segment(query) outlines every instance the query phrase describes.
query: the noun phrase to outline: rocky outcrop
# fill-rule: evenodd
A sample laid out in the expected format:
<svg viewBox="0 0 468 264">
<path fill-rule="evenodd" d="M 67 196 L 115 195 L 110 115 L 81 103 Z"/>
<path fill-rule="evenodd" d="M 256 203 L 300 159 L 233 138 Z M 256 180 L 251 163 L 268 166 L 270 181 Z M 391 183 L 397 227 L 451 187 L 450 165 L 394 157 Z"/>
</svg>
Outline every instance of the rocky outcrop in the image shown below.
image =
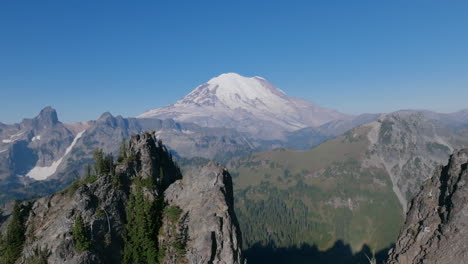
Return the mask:
<svg viewBox="0 0 468 264">
<path fill-rule="evenodd" d="M 183 179 L 176 182 L 169 187 L 165 192 L 165 198 L 170 206 L 180 208 L 180 217 L 177 222 L 176 227 L 180 238 L 188 238 L 186 242 L 187 247 L 186 256 L 188 263 L 221 263 L 225 264 L 242 263 L 241 244 L 241 239 L 240 230 L 234 210 L 234 204 L 232 180 L 226 169 L 212 162 L 199 170 L 193 171 L 185 175 Z M 165 221 L 165 230 L 170 230 L 171 221 Z M 166 262 L 175 264 L 180 262 L 174 261 Z M 164 235 L 159 238 L 164 241 Z"/>
<path fill-rule="evenodd" d="M 22 255 L 16 263 L 25 263 L 29 260 L 47 255 L 49 263 L 122 263 L 130 248 L 140 250 L 134 243 L 141 243 L 130 236 L 135 229 L 130 225 L 131 218 L 137 224 L 143 223 L 148 230 L 155 230 L 146 236 L 154 240 L 154 262 L 159 258 L 159 263 L 242 263 L 240 230 L 233 210 L 232 183 L 229 174 L 221 168 L 212 164 L 183 179 L 177 166 L 166 148 L 156 138 L 153 132 L 133 136 L 120 157 L 118 164 L 102 169 L 95 167 L 95 173 L 73 184 L 62 192 L 30 202 L 31 207 L 26 224 L 25 240 Z M 139 263 L 131 253 L 125 263 Z M 109 156 L 104 156 L 104 165 L 113 159 Z M 149 218 L 139 221 L 140 213 Z M 150 263 L 145 255 L 144 263 Z M 167 203 L 163 203 L 165 192 Z M 78 230 L 82 241 L 77 235 Z"/>
<path fill-rule="evenodd" d="M 439 168 L 431 179 L 425 182 L 420 192 L 412 201 L 407 215 L 406 222 L 402 229 L 395 247 L 390 253 L 390 257 L 387 263 L 411 264 L 422 263 L 466 263 L 468 259 L 468 224 L 467 220 L 468 214 L 468 148 L 454 153 L 451 157 L 447 166 Z"/>
</svg>

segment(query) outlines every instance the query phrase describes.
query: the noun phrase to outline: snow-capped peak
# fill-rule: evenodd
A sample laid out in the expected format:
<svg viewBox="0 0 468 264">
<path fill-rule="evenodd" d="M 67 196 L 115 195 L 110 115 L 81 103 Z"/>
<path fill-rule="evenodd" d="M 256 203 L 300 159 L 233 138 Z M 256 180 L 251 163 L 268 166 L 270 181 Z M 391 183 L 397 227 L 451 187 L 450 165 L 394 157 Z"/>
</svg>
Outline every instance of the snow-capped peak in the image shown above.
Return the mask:
<svg viewBox="0 0 468 264">
<path fill-rule="evenodd" d="M 262 77 L 245 77 L 235 73 L 224 73 L 197 87 L 185 97 L 173 104 L 162 108 L 151 110 L 142 114 L 138 118 L 171 118 L 178 121 L 193 122 L 203 126 L 216 127 L 233 127 L 243 131 L 255 133 L 262 129 L 269 133 L 283 129 L 290 131 L 309 126 L 314 126 L 343 117 L 344 115 L 335 111 L 318 106 L 310 102 L 289 96 Z"/>
<path fill-rule="evenodd" d="M 206 83 L 199 86 L 185 97 L 176 102 L 175 106 L 181 106 L 191 104 L 202 105 L 208 107 L 222 106 L 232 109 L 244 109 L 249 111 L 253 108 L 261 108 L 265 110 L 276 112 L 283 108 L 283 111 L 286 110 L 288 102 L 286 94 L 263 78 L 259 77 L 245 77 L 235 73 L 225 73 L 211 79 Z"/>
<path fill-rule="evenodd" d="M 251 99 L 260 98 L 268 96 L 272 93 L 280 94 L 281 95 L 285 95 L 285 93 L 279 89 L 275 87 L 270 83 L 263 78 L 258 76 L 252 77 L 245 77 L 240 75 L 236 73 L 225 73 L 213 78 L 206 83 L 214 87 L 218 86 L 221 93 L 239 94 L 241 97 Z"/>
</svg>

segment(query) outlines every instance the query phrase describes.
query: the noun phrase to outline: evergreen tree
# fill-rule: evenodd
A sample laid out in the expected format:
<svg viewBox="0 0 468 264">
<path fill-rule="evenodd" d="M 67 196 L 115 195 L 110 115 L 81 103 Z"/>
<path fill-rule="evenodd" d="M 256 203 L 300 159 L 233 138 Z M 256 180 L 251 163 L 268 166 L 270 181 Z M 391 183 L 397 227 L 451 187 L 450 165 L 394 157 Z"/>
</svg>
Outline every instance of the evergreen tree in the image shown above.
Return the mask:
<svg viewBox="0 0 468 264">
<path fill-rule="evenodd" d="M 114 167 L 113 156 L 110 154 L 105 155 L 102 149 L 97 149 L 94 153 L 93 157 L 95 162 L 94 166 L 94 170 L 97 175 L 106 175 L 110 173 L 114 174 L 113 173 Z"/>
<path fill-rule="evenodd" d="M 78 252 L 86 251 L 86 250 L 90 249 L 91 245 L 92 245 L 91 241 L 88 236 L 89 233 L 86 227 L 83 222 L 83 220 L 81 216 L 77 216 L 79 217 L 76 217 L 74 225 L 72 229 L 72 234 L 75 244 L 75 246 Z"/>
<path fill-rule="evenodd" d="M 25 228 L 24 223 L 26 215 L 25 216 L 26 210 L 17 202 L 15 202 L 11 219 L 8 225 L 6 235 L 2 244 L 3 244 L 1 251 L 3 264 L 13 264 L 20 257 L 25 239 Z"/>
<path fill-rule="evenodd" d="M 95 162 L 94 166 L 94 170 L 96 174 L 101 174 L 105 166 L 104 155 L 103 151 L 100 149 L 96 149 L 93 155 L 94 162 Z"/>
<path fill-rule="evenodd" d="M 91 172 L 92 174 L 91 170 L 91 166 L 88 164 L 86 168 L 86 176 L 84 177 L 88 178 L 91 177 Z"/>
<path fill-rule="evenodd" d="M 3 259 L 6 243 L 4 240 L 3 235 L 3 234 L 0 230 L 0 263 L 3 263 Z"/>
<path fill-rule="evenodd" d="M 127 142 L 125 138 L 123 138 L 119 149 L 119 153 L 118 157 L 117 162 L 122 162 L 128 158 L 128 146 Z"/>
<path fill-rule="evenodd" d="M 158 214 L 161 210 L 158 205 L 161 204 L 159 200 L 153 201 L 146 198 L 143 193 L 143 184 L 141 178 L 136 178 L 135 183 L 136 189 L 134 193 L 130 195 L 127 213 L 127 223 L 126 227 L 127 231 L 123 260 L 123 264 L 142 264 L 146 263 L 150 264 L 154 264 L 158 263 L 158 257 L 157 236 L 160 224 L 160 217 Z"/>
</svg>

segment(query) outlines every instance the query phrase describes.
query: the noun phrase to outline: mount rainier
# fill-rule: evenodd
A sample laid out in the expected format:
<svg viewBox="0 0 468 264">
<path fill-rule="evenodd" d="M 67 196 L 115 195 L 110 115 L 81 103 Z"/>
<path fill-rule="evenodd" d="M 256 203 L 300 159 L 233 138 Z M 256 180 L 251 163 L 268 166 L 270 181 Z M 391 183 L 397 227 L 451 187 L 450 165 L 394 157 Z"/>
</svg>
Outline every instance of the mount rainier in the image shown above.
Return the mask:
<svg viewBox="0 0 468 264">
<path fill-rule="evenodd" d="M 324 108 L 305 100 L 289 96 L 262 77 L 244 77 L 235 73 L 224 73 L 197 87 L 186 96 L 175 103 L 158 109 L 150 110 L 137 117 L 144 118 L 172 119 L 185 122 L 192 122 L 205 127 L 222 127 L 235 128 L 240 131 L 266 139 L 282 139 L 286 133 L 307 127 L 316 127 L 331 121 L 349 119 L 349 116 L 330 109 Z"/>
</svg>

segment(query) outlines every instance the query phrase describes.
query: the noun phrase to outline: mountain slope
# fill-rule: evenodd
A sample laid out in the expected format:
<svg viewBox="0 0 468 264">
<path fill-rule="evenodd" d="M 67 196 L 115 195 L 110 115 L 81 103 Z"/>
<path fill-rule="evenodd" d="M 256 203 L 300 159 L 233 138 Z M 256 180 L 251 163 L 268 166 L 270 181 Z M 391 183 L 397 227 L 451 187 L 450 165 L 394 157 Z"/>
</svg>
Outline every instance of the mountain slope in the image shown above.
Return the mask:
<svg viewBox="0 0 468 264">
<path fill-rule="evenodd" d="M 42 110 L 39 115 L 31 119 L 25 119 L 21 122 L 17 124 L 7 125 L 2 125 L 0 129 L 0 201 L 6 199 L 13 197 L 25 197 L 23 196 L 31 190 L 26 190 L 25 186 L 37 180 L 42 180 L 56 172 L 61 162 L 71 149 L 70 147 L 77 137 L 78 132 L 68 129 L 66 125 L 60 122 L 54 109 L 47 107 Z M 40 193 L 44 190 L 49 190 L 49 186 L 53 188 L 54 184 L 47 186 L 43 186 L 36 191 Z"/>
<path fill-rule="evenodd" d="M 213 163 L 182 178 L 177 167 L 166 148 L 158 142 L 153 133 L 144 133 L 131 137 L 128 147 L 124 147 L 117 164 L 108 161 L 108 156 L 97 157 L 95 169 L 85 178 L 63 191 L 50 196 L 23 203 L 20 208 L 23 217 L 19 219 L 12 215 L 10 223 L 25 226 L 18 231 L 24 230 L 24 239 L 17 258 L 28 263 L 45 259 L 46 263 L 185 263 L 224 263 L 228 264 L 243 263 L 241 248 L 241 238 L 233 208 L 232 184 L 228 172 Z M 15 236 L 9 232 L 5 246 L 9 248 L 8 239 Z"/>
<path fill-rule="evenodd" d="M 283 248 L 305 245 L 315 245 L 320 249 L 326 249 L 332 246 L 336 240 L 341 240 L 357 252 L 364 245 L 370 246 L 372 250 L 378 251 L 391 245 L 396 239 L 408 201 L 416 194 L 422 183 L 438 164 L 442 164 L 454 148 L 468 145 L 468 136 L 435 125 L 419 113 L 397 113 L 383 116 L 378 120 L 351 130 L 343 135 L 325 142 L 315 148 L 304 151 L 281 149 L 258 153 L 234 162 L 229 166 L 234 178 L 237 203 L 237 211 L 247 247 L 251 247 L 258 243 Z"/>
<path fill-rule="evenodd" d="M 450 158 L 448 165 L 438 168 L 431 179 L 424 183 L 423 188 L 413 200 L 407 215 L 405 224 L 401 231 L 395 247 L 390 254 L 390 258 L 387 263 L 413 264 L 420 263 L 465 263 L 468 259 L 467 251 L 468 247 L 466 243 L 468 236 L 468 228 L 466 220 L 468 189 L 466 183 L 468 179 L 468 150 L 464 149 L 453 154 Z"/>
<path fill-rule="evenodd" d="M 165 119 L 170 118 L 178 121 L 191 122 L 204 126 L 213 127 L 226 127 L 235 128 L 242 132 L 246 132 L 264 139 L 274 139 L 283 138 L 283 131 L 291 131 L 310 126 L 317 126 L 333 120 L 350 118 L 344 114 L 324 108 L 304 100 L 288 96 L 283 92 L 261 77 L 246 78 L 235 73 L 226 73 L 214 78 L 199 86 L 186 96 L 174 104 L 158 109 L 151 110 L 140 115 L 139 118 L 156 118 Z"/>
</svg>

